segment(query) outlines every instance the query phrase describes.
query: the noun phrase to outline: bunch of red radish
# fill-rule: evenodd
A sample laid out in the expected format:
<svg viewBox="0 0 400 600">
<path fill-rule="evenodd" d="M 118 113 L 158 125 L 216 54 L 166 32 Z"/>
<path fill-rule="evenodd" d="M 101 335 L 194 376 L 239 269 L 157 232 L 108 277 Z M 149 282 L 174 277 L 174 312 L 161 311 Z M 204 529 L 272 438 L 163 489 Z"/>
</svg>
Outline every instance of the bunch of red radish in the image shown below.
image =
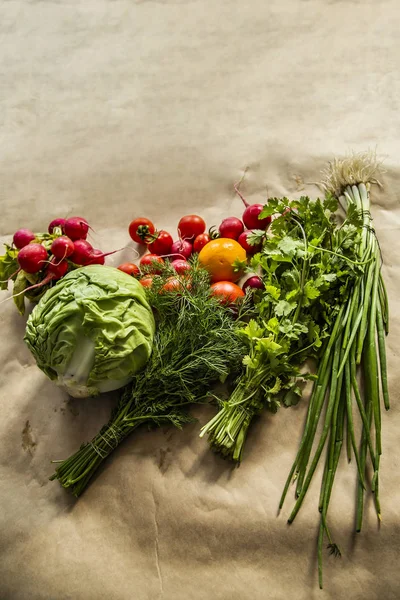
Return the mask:
<svg viewBox="0 0 400 600">
<path fill-rule="evenodd" d="M 13 235 L 13 244 L 18 251 L 17 258 L 19 270 L 31 275 L 44 274 L 39 282 L 26 289 L 25 291 L 44 286 L 54 280 L 61 279 L 72 267 L 93 264 L 104 264 L 104 259 L 107 255 L 100 250 L 96 249 L 86 240 L 90 226 L 85 218 L 79 217 L 71 217 L 67 219 L 58 218 L 51 221 L 48 227 L 48 234 L 36 234 L 27 229 L 20 229 Z"/>
</svg>

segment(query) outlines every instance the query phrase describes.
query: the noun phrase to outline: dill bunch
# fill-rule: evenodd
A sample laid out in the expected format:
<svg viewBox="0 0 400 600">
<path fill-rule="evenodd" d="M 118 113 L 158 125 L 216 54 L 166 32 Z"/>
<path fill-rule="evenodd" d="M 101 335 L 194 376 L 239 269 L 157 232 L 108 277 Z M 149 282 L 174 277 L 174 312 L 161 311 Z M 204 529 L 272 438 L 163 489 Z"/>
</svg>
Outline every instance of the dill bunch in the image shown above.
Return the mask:
<svg viewBox="0 0 400 600">
<path fill-rule="evenodd" d="M 218 300 L 210 295 L 209 274 L 193 263 L 190 278 L 181 278 L 182 286 L 179 290 L 164 293 L 162 289 L 171 271 L 167 265 L 162 274 L 154 278 L 152 287 L 147 290 L 148 299 L 154 310 L 157 325 L 152 354 L 143 371 L 135 376 L 132 382 L 125 388 L 109 421 L 91 441 L 85 444 L 71 457 L 60 462 L 50 480 L 58 479 L 63 487 L 68 488 L 76 496 L 80 495 L 102 463 L 132 431 L 143 424 L 154 425 L 171 424 L 179 428 L 192 419 L 186 410 L 190 404 L 206 402 L 213 384 L 226 381 L 229 376 L 235 378 L 240 371 L 243 354 L 243 343 L 237 333 L 241 326 L 246 304 L 242 308 L 234 309 L 221 305 Z"/>
</svg>

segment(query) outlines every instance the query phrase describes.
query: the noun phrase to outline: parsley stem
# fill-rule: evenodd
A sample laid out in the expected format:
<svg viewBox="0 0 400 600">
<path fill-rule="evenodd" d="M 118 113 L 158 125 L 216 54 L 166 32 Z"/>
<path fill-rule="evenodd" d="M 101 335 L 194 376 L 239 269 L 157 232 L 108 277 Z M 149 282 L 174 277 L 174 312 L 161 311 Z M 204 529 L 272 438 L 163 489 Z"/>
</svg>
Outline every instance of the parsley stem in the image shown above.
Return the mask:
<svg viewBox="0 0 400 600">
<path fill-rule="evenodd" d="M 321 252 L 327 253 L 331 255 L 337 256 L 349 263 L 357 266 L 361 266 L 370 263 L 373 259 L 369 259 L 364 261 L 354 261 L 351 259 L 337 252 L 329 250 L 328 249 L 314 246 L 311 244 L 309 244 L 309 247 L 317 250 Z"/>
</svg>

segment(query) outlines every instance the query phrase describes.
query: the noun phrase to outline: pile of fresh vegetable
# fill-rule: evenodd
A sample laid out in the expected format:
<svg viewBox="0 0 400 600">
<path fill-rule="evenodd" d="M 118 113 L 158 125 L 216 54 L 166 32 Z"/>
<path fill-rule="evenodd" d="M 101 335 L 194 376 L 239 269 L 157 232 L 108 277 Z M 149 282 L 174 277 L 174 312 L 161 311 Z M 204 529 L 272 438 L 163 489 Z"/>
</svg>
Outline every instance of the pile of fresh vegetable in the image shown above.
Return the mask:
<svg viewBox="0 0 400 600">
<path fill-rule="evenodd" d="M 246 206 L 242 218 L 229 217 L 207 231 L 205 221 L 198 215 L 183 216 L 177 224 L 177 240 L 165 230 L 157 230 L 151 220 L 141 217 L 131 222 L 128 233 L 134 242 L 148 249 L 138 263 L 122 263 L 116 269 L 104 266 L 105 254 L 93 249 L 86 239 L 90 225 L 81 217 L 51 222 L 48 234 L 35 234 L 27 230 L 18 231 L 0 262 L 3 290 L 12 279 L 16 304 L 23 313 L 24 297 L 37 303 L 28 319 L 25 340 L 40 368 L 73 396 L 86 396 L 121 388 L 120 399 L 109 420 L 99 433 L 69 458 L 59 462 L 53 477 L 79 497 L 107 456 L 139 425 L 169 423 L 180 427 L 191 418 L 188 409 L 195 403 L 213 402 L 217 407 L 216 415 L 199 431 L 213 450 L 239 464 L 252 421 L 265 410 L 276 412 L 280 406 L 291 407 L 300 401 L 305 381 L 314 381 L 302 438 L 282 495 L 281 509 L 291 483 L 295 482 L 296 501 L 288 523 L 293 522 L 303 502 L 323 452 L 327 448 L 319 502 L 320 527 L 318 539 L 319 582 L 322 588 L 322 554 L 325 537 L 331 554 L 341 554 L 328 525 L 328 509 L 344 439 L 349 461 L 354 456 L 358 481 L 356 531 L 361 531 L 368 468 L 372 468 L 371 490 L 380 520 L 379 473 L 382 449 L 381 406 L 389 408 L 385 345 L 388 328 L 388 301 L 381 270 L 382 259 L 370 212 L 370 186 L 378 181 L 379 165 L 374 157 L 366 154 L 333 161 L 324 177 L 324 199 L 270 198 L 266 204 L 248 204 L 236 184 L 234 189 Z"/>
</svg>

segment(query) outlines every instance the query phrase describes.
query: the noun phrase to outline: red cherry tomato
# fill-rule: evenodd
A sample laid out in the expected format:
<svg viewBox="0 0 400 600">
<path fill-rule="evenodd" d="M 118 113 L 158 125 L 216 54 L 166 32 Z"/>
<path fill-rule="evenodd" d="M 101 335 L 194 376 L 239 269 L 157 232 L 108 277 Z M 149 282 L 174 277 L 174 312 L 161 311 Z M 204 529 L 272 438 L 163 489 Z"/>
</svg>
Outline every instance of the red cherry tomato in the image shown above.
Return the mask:
<svg viewBox="0 0 400 600">
<path fill-rule="evenodd" d="M 157 235 L 156 239 L 148 245 L 148 250 L 152 253 L 158 255 L 166 255 L 170 254 L 173 242 L 173 239 L 169 233 L 161 229 L 156 235 Z"/>
<path fill-rule="evenodd" d="M 191 240 L 195 238 L 204 232 L 206 228 L 206 224 L 204 220 L 199 216 L 195 215 L 188 215 L 181 218 L 178 224 L 178 233 L 180 237 L 184 239 Z"/>
<path fill-rule="evenodd" d="M 155 228 L 153 224 L 149 219 L 145 218 L 137 218 L 130 223 L 129 228 L 129 234 L 132 240 L 139 244 L 146 244 L 146 240 L 150 236 L 154 234 Z"/>
<path fill-rule="evenodd" d="M 124 272 L 129 275 L 136 276 L 140 274 L 140 270 L 138 266 L 136 264 L 127 262 L 122 264 L 117 267 L 120 271 Z"/>
<path fill-rule="evenodd" d="M 178 291 L 182 289 L 182 282 L 177 278 L 173 276 L 167 279 L 166 282 L 161 289 L 162 291 L 167 292 Z"/>
<path fill-rule="evenodd" d="M 193 251 L 198 253 L 210 240 L 211 239 L 209 234 L 207 233 L 202 233 L 195 238 L 193 245 Z"/>
<path fill-rule="evenodd" d="M 246 251 L 247 254 L 254 254 L 260 250 L 262 245 L 263 244 L 252 245 L 248 243 L 247 238 L 252 232 L 251 230 L 247 230 L 240 234 L 240 235 L 237 241 Z"/>
<path fill-rule="evenodd" d="M 212 295 L 220 298 L 222 304 L 229 303 L 233 303 L 239 299 L 245 296 L 245 294 L 241 288 L 233 282 L 225 281 L 221 281 L 215 283 L 211 285 L 211 291 Z"/>
<path fill-rule="evenodd" d="M 153 283 L 153 280 L 154 276 L 150 275 L 146 275 L 146 276 L 140 279 L 139 282 L 143 287 L 151 287 Z"/>
<path fill-rule="evenodd" d="M 219 233 L 222 238 L 228 238 L 232 239 L 237 240 L 240 235 L 244 230 L 244 226 L 241 220 L 235 217 L 228 217 L 222 221 L 219 227 Z"/>
<path fill-rule="evenodd" d="M 157 267 L 157 263 L 160 264 L 164 264 L 164 260 L 159 256 L 155 254 L 145 254 L 140 260 L 140 266 L 143 267 L 150 267 L 152 272 L 156 274 L 162 273 L 162 269 L 158 269 Z"/>
</svg>

